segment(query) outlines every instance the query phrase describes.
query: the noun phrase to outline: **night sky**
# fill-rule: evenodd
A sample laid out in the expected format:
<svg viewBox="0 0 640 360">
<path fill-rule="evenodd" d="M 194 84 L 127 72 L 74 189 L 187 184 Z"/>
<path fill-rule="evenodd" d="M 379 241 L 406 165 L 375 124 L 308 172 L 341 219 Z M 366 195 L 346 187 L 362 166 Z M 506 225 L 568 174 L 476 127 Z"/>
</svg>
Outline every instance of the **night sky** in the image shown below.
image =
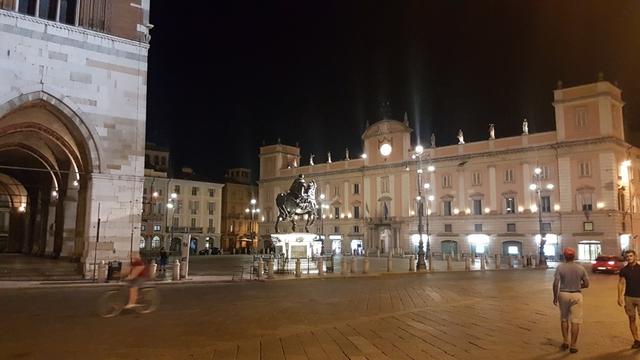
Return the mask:
<svg viewBox="0 0 640 360">
<path fill-rule="evenodd" d="M 343 158 L 346 146 L 354 157 L 362 152 L 361 135 L 367 122 L 380 120 L 380 103 L 390 101 L 393 118 L 402 120 L 404 112 L 424 144 L 434 131 L 439 146 L 456 143 L 457 128 L 463 128 L 466 142 L 486 140 L 488 123 L 495 123 L 497 138 L 520 134 L 522 118 L 528 118 L 530 133 L 554 130 L 553 92 L 559 79 L 568 87 L 596 81 L 598 72 L 623 90 L 628 140 L 630 130 L 640 131 L 640 1 L 589 0 L 563 1 L 345 1 L 198 1 L 176 8 L 176 2 L 156 0 L 151 3 L 152 36 L 149 63 L 147 129 L 147 141 L 171 148 L 173 167 L 191 166 L 197 174 L 221 181 L 227 167 L 251 167 L 257 173 L 259 145 L 281 142 L 302 147 L 303 165 L 307 165 L 309 153 L 316 153 L 315 163 L 326 161 L 326 152 L 331 150 L 334 161 Z"/>
</svg>

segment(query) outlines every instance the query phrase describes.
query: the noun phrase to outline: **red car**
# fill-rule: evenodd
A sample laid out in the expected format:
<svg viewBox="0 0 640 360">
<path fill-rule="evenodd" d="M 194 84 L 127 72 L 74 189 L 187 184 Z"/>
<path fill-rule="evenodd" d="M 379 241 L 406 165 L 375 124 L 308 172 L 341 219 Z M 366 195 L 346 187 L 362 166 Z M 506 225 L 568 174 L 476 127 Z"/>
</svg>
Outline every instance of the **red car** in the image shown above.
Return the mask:
<svg viewBox="0 0 640 360">
<path fill-rule="evenodd" d="M 599 255 L 596 259 L 592 264 L 592 272 L 596 273 L 597 272 L 605 272 L 618 273 L 626 264 L 623 258 L 618 256 L 604 255 Z"/>
</svg>

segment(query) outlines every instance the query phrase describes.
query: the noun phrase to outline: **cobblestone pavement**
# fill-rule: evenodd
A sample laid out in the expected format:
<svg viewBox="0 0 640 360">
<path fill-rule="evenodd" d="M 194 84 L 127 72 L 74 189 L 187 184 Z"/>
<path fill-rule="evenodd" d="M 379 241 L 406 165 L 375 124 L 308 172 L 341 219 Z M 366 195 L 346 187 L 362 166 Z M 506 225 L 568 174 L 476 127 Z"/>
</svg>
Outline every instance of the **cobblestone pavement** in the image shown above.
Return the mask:
<svg viewBox="0 0 640 360">
<path fill-rule="evenodd" d="M 198 285 L 176 285 L 160 289 L 163 300 L 160 310 L 148 315 L 124 315 L 109 320 L 95 316 L 95 302 L 105 288 L 15 289 L 0 289 L 0 308 L 3 314 L 0 348 L 0 359 L 381 359 L 564 359 L 640 359 L 640 351 L 629 349 L 631 343 L 625 315 L 615 303 L 616 276 L 593 275 L 591 288 L 585 291 L 585 318 L 579 343 L 579 354 L 558 351 L 560 336 L 558 309 L 551 304 L 552 270 L 521 270 L 514 271 L 460 272 L 349 278 L 341 278 Z"/>
</svg>

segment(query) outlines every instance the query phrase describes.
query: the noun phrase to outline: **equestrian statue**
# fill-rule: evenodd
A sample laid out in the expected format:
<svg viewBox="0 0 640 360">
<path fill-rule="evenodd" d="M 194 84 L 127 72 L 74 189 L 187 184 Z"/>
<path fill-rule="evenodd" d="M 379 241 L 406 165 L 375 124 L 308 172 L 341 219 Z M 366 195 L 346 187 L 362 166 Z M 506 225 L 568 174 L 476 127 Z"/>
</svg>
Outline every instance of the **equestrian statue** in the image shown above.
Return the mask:
<svg viewBox="0 0 640 360">
<path fill-rule="evenodd" d="M 314 223 L 317 215 L 317 206 L 315 194 L 317 185 L 314 180 L 310 181 L 308 185 L 301 173 L 293 182 L 288 192 L 278 194 L 276 198 L 276 203 L 279 213 L 275 225 L 275 233 L 279 233 L 278 226 L 280 221 L 290 220 L 292 224 L 292 231 L 296 232 L 296 217 L 307 215 L 307 220 L 305 226 L 305 232 L 309 232 L 309 226 Z"/>
</svg>

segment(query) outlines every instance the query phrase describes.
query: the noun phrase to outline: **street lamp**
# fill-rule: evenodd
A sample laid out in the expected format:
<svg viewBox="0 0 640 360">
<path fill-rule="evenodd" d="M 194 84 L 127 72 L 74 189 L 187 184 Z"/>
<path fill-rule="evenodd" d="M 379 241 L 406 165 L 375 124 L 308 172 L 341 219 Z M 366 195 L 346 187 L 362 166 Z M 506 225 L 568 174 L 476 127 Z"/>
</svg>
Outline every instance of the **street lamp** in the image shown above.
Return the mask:
<svg viewBox="0 0 640 360">
<path fill-rule="evenodd" d="M 539 261 L 538 266 L 542 268 L 546 268 L 547 266 L 546 257 L 544 253 L 544 247 L 546 243 L 546 234 L 543 228 L 542 212 L 544 211 L 543 207 L 542 202 L 541 192 L 543 187 L 542 185 L 543 173 L 541 168 L 537 167 L 534 170 L 534 179 L 535 183 L 529 186 L 530 190 L 535 191 L 537 198 L 537 208 L 531 210 L 538 211 L 538 218 L 540 238 L 539 253 Z M 549 183 L 544 186 L 548 190 L 553 190 L 554 184 Z"/>
<path fill-rule="evenodd" d="M 168 219 L 168 214 L 171 209 L 172 213 L 170 225 L 170 237 L 168 247 L 169 245 L 169 250 L 171 250 L 171 243 L 173 240 L 173 213 L 175 206 L 176 208 L 177 197 L 178 197 L 177 193 L 173 192 L 170 196 L 166 205 L 167 209 L 166 215 L 166 219 Z M 169 221 L 165 221 L 165 223 L 167 222 Z M 165 245 L 167 245 L 166 242 Z"/>
<path fill-rule="evenodd" d="M 418 256 L 416 267 L 417 271 L 422 271 L 426 270 L 425 254 L 428 258 L 430 250 L 429 221 L 428 223 L 429 207 L 427 202 L 426 222 L 427 246 L 426 255 L 424 250 L 422 217 L 424 212 L 424 205 L 425 201 L 422 195 L 423 187 L 425 192 L 430 189 L 430 184 L 427 182 L 423 183 L 422 178 L 423 171 L 422 166 L 422 159 L 425 154 L 423 146 L 417 145 L 414 152 L 412 155 L 412 159 L 417 160 L 417 186 L 418 194 L 416 197 L 418 208 L 418 231 L 419 235 Z M 426 168 L 430 172 L 435 171 L 435 167 L 431 164 Z M 435 198 L 431 195 L 426 199 L 431 201 Z"/>
<path fill-rule="evenodd" d="M 324 241 L 325 243 L 324 224 L 324 209 L 328 208 L 329 207 L 325 202 L 325 198 L 326 198 L 324 193 L 320 193 L 320 217 L 321 221 L 320 226 L 320 232 L 321 234 L 319 238 L 320 238 L 321 242 L 321 250 L 320 254 L 321 256 L 325 254 L 325 246 Z"/>
<path fill-rule="evenodd" d="M 249 214 L 250 212 L 251 216 L 250 225 L 249 227 L 250 235 L 252 246 L 252 251 L 255 251 L 255 243 L 253 227 L 254 219 L 256 214 L 259 214 L 260 210 L 261 209 L 255 208 L 257 203 L 256 199 L 251 199 L 250 202 L 250 208 L 245 208 L 245 213 Z"/>
</svg>

